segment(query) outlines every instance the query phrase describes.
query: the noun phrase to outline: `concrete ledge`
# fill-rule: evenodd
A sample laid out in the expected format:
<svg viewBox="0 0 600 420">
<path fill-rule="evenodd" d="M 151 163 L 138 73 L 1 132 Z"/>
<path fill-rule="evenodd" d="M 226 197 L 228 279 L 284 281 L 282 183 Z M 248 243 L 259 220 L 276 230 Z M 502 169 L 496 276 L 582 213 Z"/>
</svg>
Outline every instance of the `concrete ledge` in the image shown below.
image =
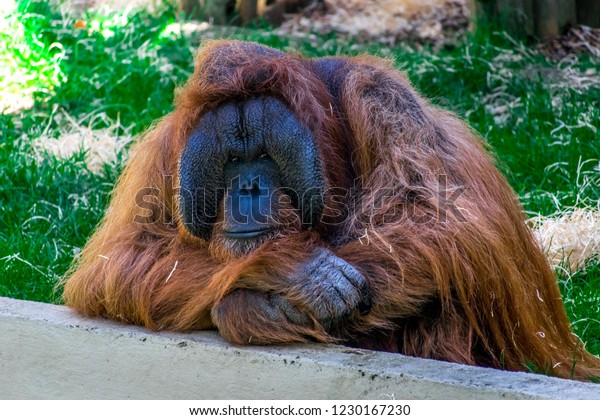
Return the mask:
<svg viewBox="0 0 600 420">
<path fill-rule="evenodd" d="M 530 374 L 507 372 L 414 358 L 399 355 L 351 349 L 338 346 L 237 347 L 225 343 L 216 333 L 204 332 L 189 334 L 151 333 L 144 329 L 96 319 L 82 319 L 66 307 L 0 298 L 0 399 L 391 399 L 501 399 L 600 399 L 600 386 Z"/>
</svg>

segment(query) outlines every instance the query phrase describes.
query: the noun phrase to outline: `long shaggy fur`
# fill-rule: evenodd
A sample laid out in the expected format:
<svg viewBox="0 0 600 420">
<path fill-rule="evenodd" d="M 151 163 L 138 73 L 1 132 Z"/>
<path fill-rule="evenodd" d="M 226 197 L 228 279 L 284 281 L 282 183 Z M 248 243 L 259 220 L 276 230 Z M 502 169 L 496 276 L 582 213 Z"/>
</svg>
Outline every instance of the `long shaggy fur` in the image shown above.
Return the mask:
<svg viewBox="0 0 600 420">
<path fill-rule="evenodd" d="M 372 57 L 307 60 L 249 43 L 219 41 L 208 44 L 197 55 L 195 73 L 177 96 L 176 109 L 140 139 L 133 156 L 118 183 L 104 220 L 87 244 L 64 285 L 64 302 L 86 316 L 101 316 L 158 329 L 189 330 L 217 328 L 229 340 L 236 343 L 338 342 L 360 347 L 511 370 L 526 370 L 528 365 L 548 374 L 585 379 L 600 375 L 600 361 L 586 352 L 570 327 L 553 272 L 525 224 L 517 198 L 474 133 L 456 117 L 427 103 L 414 91 L 409 82 L 386 61 Z M 327 196 L 326 206 L 345 219 L 271 239 L 246 256 L 229 257 L 217 241 L 212 245 L 186 233 L 178 219 L 176 197 L 178 159 L 187 138 L 203 114 L 225 102 L 264 95 L 274 96 L 284 102 L 313 134 L 323 160 L 327 186 L 344 188 L 354 193 L 344 201 Z M 212 308 L 238 288 L 279 294 L 301 309 L 307 297 L 282 282 L 319 246 L 327 247 L 365 274 L 375 302 L 368 316 L 355 316 L 335 331 L 327 331 L 314 320 L 307 327 L 272 319 L 255 304 L 251 294 L 233 296 L 235 303 L 226 314 Z M 162 214 L 149 217 L 134 198 L 143 190 L 153 191 Z M 443 202 L 450 195 L 454 209 Z"/>
</svg>

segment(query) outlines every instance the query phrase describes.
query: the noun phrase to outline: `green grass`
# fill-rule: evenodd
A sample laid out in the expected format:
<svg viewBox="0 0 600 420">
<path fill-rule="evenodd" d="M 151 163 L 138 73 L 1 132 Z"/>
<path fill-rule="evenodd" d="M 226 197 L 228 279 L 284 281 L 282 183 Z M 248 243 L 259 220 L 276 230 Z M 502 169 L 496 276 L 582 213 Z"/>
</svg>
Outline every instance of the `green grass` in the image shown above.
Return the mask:
<svg viewBox="0 0 600 420">
<path fill-rule="evenodd" d="M 85 168 L 83 151 L 64 161 L 48 155 L 37 159 L 31 141 L 43 133 L 55 134 L 64 124 L 63 114 L 99 129 L 118 123 L 137 134 L 172 109 L 173 90 L 191 74 L 193 52 L 207 35 L 191 37 L 164 34 L 165 28 L 176 21 L 175 12 L 168 10 L 156 17 L 143 13 L 87 15 L 87 29 L 76 29 L 76 20 L 49 9 L 45 2 L 21 1 L 17 12 L 0 18 L 0 92 L 33 100 L 33 108 L 0 114 L 0 295 L 47 302 L 58 300 L 52 290 L 101 217 L 121 165 L 107 166 L 99 174 Z M 398 67 L 406 71 L 418 90 L 437 104 L 461 115 L 488 140 L 497 156 L 500 167 L 522 199 L 529 214 L 550 214 L 573 205 L 598 206 L 600 199 L 600 82 L 588 70 L 599 67 L 599 60 L 584 56 L 569 62 L 553 63 L 503 34 L 482 28 L 454 48 L 435 51 L 403 45 L 391 48 L 377 45 L 363 46 L 333 38 L 280 38 L 260 28 L 228 33 L 231 38 L 252 40 L 309 56 L 369 53 L 394 58 Z M 594 265 L 569 277 L 559 273 L 565 303 L 575 329 L 593 353 L 600 354 L 600 265 Z"/>
</svg>

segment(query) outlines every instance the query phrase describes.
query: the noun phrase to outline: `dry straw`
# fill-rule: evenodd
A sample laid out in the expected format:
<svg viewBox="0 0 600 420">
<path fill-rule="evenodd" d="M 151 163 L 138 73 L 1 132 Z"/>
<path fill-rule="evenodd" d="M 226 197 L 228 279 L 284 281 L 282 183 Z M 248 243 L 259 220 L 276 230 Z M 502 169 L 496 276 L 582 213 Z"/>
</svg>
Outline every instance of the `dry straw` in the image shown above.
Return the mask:
<svg viewBox="0 0 600 420">
<path fill-rule="evenodd" d="M 600 256 L 600 208 L 570 208 L 548 217 L 539 216 L 530 220 L 535 235 L 541 244 L 548 257 L 553 265 L 567 270 L 571 273 L 578 271 L 584 271 L 587 265 L 597 262 Z"/>
<path fill-rule="evenodd" d="M 106 125 L 107 116 L 97 115 L 85 125 L 81 121 L 77 121 L 62 109 L 59 114 L 52 117 L 56 120 L 61 120 L 60 128 L 51 134 L 46 130 L 32 142 L 33 149 L 38 160 L 42 160 L 46 154 L 62 159 L 68 159 L 78 153 L 84 152 L 86 168 L 95 173 L 101 173 L 105 165 L 116 166 L 126 155 L 126 147 L 132 140 L 131 129 L 122 126 L 119 122 L 108 121 L 110 127 L 99 129 L 93 128 L 100 117 Z"/>
</svg>

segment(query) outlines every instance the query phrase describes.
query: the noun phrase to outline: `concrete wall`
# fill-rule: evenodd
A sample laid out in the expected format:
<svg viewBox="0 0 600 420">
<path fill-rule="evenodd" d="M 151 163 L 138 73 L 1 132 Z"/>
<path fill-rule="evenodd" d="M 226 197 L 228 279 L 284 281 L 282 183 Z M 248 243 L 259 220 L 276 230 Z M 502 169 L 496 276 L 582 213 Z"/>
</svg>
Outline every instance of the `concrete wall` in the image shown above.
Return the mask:
<svg viewBox="0 0 600 420">
<path fill-rule="evenodd" d="M 371 399 L 459 399 L 600 398 L 600 385 L 587 384 L 523 373 L 514 373 L 334 346 L 234 347 L 224 342 L 215 332 L 202 332 L 190 334 L 151 333 L 144 329 L 96 319 L 83 319 L 65 307 L 0 298 L 0 399 Z"/>
</svg>

